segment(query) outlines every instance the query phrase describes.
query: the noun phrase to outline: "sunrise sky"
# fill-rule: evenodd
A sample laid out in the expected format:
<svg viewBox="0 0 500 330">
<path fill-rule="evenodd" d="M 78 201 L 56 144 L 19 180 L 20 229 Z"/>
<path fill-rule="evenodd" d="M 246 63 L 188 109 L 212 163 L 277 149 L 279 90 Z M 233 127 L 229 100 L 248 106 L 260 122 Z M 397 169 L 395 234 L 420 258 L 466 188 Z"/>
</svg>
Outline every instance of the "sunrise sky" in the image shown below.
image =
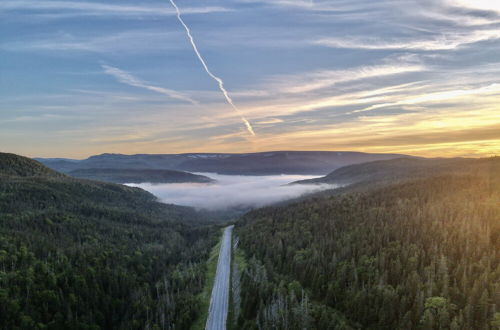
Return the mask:
<svg viewBox="0 0 500 330">
<path fill-rule="evenodd" d="M 234 102 L 252 125 L 256 135 L 250 135 L 240 117 L 227 104 L 216 83 L 201 66 L 169 1 L 90 1 L 0 0 L 0 150 L 29 156 L 82 158 L 101 153 L 249 152 L 271 150 L 348 150 L 370 152 L 393 152 L 424 156 L 488 156 L 500 153 L 500 2 L 485 0 L 330 0 L 326 1 L 292 0 L 176 0 L 201 52 L 214 74 L 222 78 Z"/>
</svg>

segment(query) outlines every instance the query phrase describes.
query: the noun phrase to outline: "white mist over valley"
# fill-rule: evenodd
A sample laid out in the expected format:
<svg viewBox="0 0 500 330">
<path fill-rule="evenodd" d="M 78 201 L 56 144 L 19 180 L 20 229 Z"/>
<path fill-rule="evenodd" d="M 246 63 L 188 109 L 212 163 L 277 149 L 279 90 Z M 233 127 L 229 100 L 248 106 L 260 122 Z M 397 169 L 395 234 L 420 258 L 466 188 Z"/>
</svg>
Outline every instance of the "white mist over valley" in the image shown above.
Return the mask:
<svg viewBox="0 0 500 330">
<path fill-rule="evenodd" d="M 130 186 L 139 187 L 148 191 L 155 195 L 164 203 L 175 204 L 194 207 L 198 209 L 217 210 L 223 210 L 235 208 L 251 208 L 264 206 L 301 196 L 306 194 L 339 187 L 331 184 L 291 185 L 286 184 L 296 181 L 315 178 L 317 176 L 305 175 L 278 175 L 256 176 L 232 175 L 223 175 L 212 173 L 195 173 L 207 176 L 215 180 L 215 183 L 189 183 L 155 184 L 148 183 L 134 184 L 127 184 Z"/>
</svg>

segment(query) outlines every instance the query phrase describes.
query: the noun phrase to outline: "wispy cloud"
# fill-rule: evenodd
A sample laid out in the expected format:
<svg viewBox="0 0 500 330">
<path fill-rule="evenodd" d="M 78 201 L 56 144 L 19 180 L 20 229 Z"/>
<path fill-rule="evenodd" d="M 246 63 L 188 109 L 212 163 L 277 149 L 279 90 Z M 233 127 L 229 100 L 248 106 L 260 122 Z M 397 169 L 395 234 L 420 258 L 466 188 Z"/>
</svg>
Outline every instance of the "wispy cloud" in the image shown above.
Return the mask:
<svg viewBox="0 0 500 330">
<path fill-rule="evenodd" d="M 384 98 L 383 102 L 379 102 L 365 108 L 354 110 L 353 113 L 372 111 L 378 109 L 397 106 L 402 107 L 408 105 L 424 105 L 428 106 L 434 104 L 439 104 L 443 102 L 464 103 L 468 101 L 478 103 L 480 99 L 484 103 L 496 103 L 500 94 L 500 84 L 495 83 L 483 86 L 463 88 L 456 88 L 434 92 L 429 91 L 425 93 L 414 95 L 405 96 L 401 95 L 397 97 L 388 97 Z"/>
<path fill-rule="evenodd" d="M 396 64 L 387 64 L 357 67 L 345 70 L 321 70 L 310 73 L 295 75 L 287 75 L 270 79 L 274 81 L 273 88 L 285 93 L 301 93 L 308 92 L 333 86 L 340 83 L 353 82 L 364 79 L 378 78 L 408 73 L 425 71 L 426 67 L 422 64 L 400 63 Z"/>
<path fill-rule="evenodd" d="M 460 8 L 480 10 L 484 11 L 483 16 L 485 12 L 492 11 L 500 13 L 500 3 L 496 1 L 488 0 L 441 0 L 446 4 L 453 7 Z"/>
<path fill-rule="evenodd" d="M 186 95 L 177 91 L 165 88 L 152 85 L 137 78 L 132 75 L 128 72 L 122 70 L 108 65 L 102 64 L 102 67 L 105 73 L 114 77 L 120 82 L 131 86 L 146 89 L 158 93 L 165 95 L 171 98 L 195 104 L 199 103 Z"/>
<path fill-rule="evenodd" d="M 140 6 L 135 5 L 111 4 L 103 2 L 69 1 L 48 1 L 40 0 L 36 1 L 20 0 L 3 0 L 0 4 L 0 11 L 29 11 L 32 15 L 34 11 L 39 13 L 52 14 L 52 18 L 63 17 L 68 15 L 78 16 L 104 16 L 108 15 L 119 16 L 156 16 L 175 15 L 175 11 L 165 6 L 150 5 L 152 3 L 144 3 Z M 201 7 L 187 7 L 184 14 L 204 14 L 216 12 L 225 12 L 231 10 L 227 8 L 214 6 L 205 6 Z"/>
<path fill-rule="evenodd" d="M 428 107 L 433 110 L 432 105 L 453 104 L 457 110 L 467 108 L 467 104 L 479 104 L 490 106 L 497 104 L 500 91 L 500 85 L 496 83 L 476 86 L 447 85 L 431 84 L 427 83 L 404 84 L 391 86 L 375 86 L 366 90 L 343 93 L 333 96 L 321 96 L 306 100 L 294 99 L 284 102 L 249 108 L 245 109 L 252 117 L 267 116 L 272 116 L 276 117 L 296 115 L 300 114 L 305 117 L 308 112 L 312 116 L 319 111 L 330 109 L 330 113 L 335 114 L 337 108 L 340 114 L 347 115 L 370 111 L 397 108 L 401 112 L 405 112 L 407 107 L 418 108 L 421 112 Z M 317 119 L 321 118 L 317 113 Z"/>
<path fill-rule="evenodd" d="M 2 123 L 17 123 L 36 122 L 51 121 L 51 120 L 63 118 L 61 115 L 52 114 L 48 113 L 44 113 L 46 114 L 41 114 L 37 116 L 33 115 L 29 116 L 29 115 L 15 117 L 13 118 L 5 118 L 7 119 L 2 118 Z"/>
<path fill-rule="evenodd" d="M 323 122 L 322 125 L 308 126 L 304 125 L 298 129 L 267 134 L 263 132 L 259 138 L 259 147 L 263 150 L 275 150 L 280 148 L 284 145 L 292 145 L 300 149 L 355 150 L 369 152 L 396 152 L 430 156 L 452 156 L 468 154 L 476 156 L 493 152 L 500 147 L 500 115 L 496 114 L 498 107 L 494 105 L 475 108 L 456 108 L 451 106 L 431 111 L 413 112 L 407 112 L 396 115 L 384 115 L 360 117 L 352 120 L 334 124 Z M 474 151 L 474 145 L 478 146 L 483 145 L 480 149 Z M 220 148 L 225 148 L 223 143 Z"/>
<path fill-rule="evenodd" d="M 385 39 L 381 38 L 349 37 L 324 38 L 313 41 L 314 44 L 335 48 L 365 49 L 374 50 L 420 50 L 424 51 L 445 50 L 452 50 L 462 46 L 472 44 L 483 41 L 496 39 L 500 39 L 500 29 L 496 30 L 482 30 L 470 32 L 458 33 L 448 33 L 439 35 L 426 40 L 410 39 Z"/>
<path fill-rule="evenodd" d="M 176 33 L 172 33 L 168 31 L 154 30 L 130 30 L 116 33 L 109 32 L 101 35 L 90 34 L 76 34 L 64 32 L 59 32 L 52 35 L 40 36 L 34 39 L 13 41 L 0 44 L 0 49 L 11 51 L 69 51 L 84 52 L 107 53 L 114 53 L 127 52 L 127 54 L 133 54 L 139 52 L 164 51 L 180 47 L 174 42 Z"/>
<path fill-rule="evenodd" d="M 368 3 L 364 1 L 352 0 L 348 1 L 342 0 L 338 1 L 320 0 L 238 0 L 239 2 L 246 3 L 256 3 L 272 7 L 284 7 L 288 9 L 295 8 L 299 10 L 306 10 L 316 12 L 350 13 L 353 14 L 357 11 L 369 9 L 373 10 L 384 5 L 389 1 L 384 0 Z"/>
<path fill-rule="evenodd" d="M 311 8 L 314 4 L 315 3 L 311 0 L 240 0 L 241 2 L 250 3 L 260 3 L 273 6 L 284 6 L 288 7 L 305 8 Z"/>
<path fill-rule="evenodd" d="M 260 120 L 256 122 L 255 123 L 255 124 L 262 125 L 271 125 L 276 124 L 283 123 L 283 120 L 278 118 L 265 118 Z"/>
</svg>

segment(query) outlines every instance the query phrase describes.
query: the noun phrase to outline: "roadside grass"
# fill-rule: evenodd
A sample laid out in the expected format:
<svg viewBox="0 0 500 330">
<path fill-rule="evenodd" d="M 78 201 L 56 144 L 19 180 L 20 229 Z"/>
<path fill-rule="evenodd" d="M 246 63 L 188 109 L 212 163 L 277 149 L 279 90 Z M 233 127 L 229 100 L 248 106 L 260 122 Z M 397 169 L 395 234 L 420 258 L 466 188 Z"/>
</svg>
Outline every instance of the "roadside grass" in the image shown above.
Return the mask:
<svg viewBox="0 0 500 330">
<path fill-rule="evenodd" d="M 230 289 L 230 294 L 227 327 L 230 330 L 237 330 L 238 328 L 237 320 L 235 316 L 235 303 L 233 295 L 233 285 L 234 267 L 237 265 L 240 276 L 241 281 L 241 274 L 243 274 L 247 267 L 247 263 L 244 252 L 238 247 L 234 248 L 234 242 L 235 236 L 233 233 L 232 240 L 233 238 L 232 245 L 231 274 Z"/>
<path fill-rule="evenodd" d="M 211 293 L 215 277 L 220 249 L 221 244 L 223 235 L 223 228 L 218 242 L 212 249 L 210 253 L 209 259 L 207 261 L 207 270 L 205 280 L 205 285 L 201 293 L 197 297 L 200 303 L 200 309 L 201 313 L 191 326 L 191 330 L 204 330 L 205 328 L 210 303 Z"/>
<path fill-rule="evenodd" d="M 234 256 L 234 262 L 238 265 L 240 273 L 242 273 L 246 270 L 247 266 L 247 262 L 245 256 L 245 255 L 241 249 L 239 248 L 235 248 L 234 251 L 233 258 Z"/>
</svg>

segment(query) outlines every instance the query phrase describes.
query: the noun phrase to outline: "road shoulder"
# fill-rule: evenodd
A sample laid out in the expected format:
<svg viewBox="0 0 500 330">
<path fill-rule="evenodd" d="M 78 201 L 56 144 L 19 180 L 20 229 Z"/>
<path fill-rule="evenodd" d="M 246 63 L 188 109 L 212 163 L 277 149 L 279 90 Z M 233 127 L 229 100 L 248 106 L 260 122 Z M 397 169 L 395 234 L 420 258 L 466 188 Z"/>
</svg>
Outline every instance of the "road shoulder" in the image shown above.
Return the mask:
<svg viewBox="0 0 500 330">
<path fill-rule="evenodd" d="M 200 305 L 200 309 L 201 313 L 193 323 L 190 329 L 193 330 L 204 330 L 206 322 L 208 317 L 208 313 L 210 304 L 211 294 L 214 282 L 220 250 L 221 244 L 223 237 L 224 229 L 221 229 L 220 237 L 217 243 L 213 247 L 210 253 L 210 255 L 207 261 L 207 269 L 205 277 L 205 284 L 201 293 L 197 297 L 199 301 Z"/>
</svg>

